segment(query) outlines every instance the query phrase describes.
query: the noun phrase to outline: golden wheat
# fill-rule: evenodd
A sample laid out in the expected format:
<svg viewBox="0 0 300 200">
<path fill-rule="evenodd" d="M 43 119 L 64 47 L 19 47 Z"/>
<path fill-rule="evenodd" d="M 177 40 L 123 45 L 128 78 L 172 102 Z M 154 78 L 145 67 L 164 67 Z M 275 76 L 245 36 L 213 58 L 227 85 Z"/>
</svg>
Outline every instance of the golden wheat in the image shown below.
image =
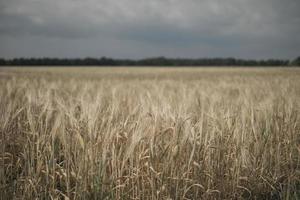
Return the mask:
<svg viewBox="0 0 300 200">
<path fill-rule="evenodd" d="M 151 68 L 55 68 L 1 68 L 0 73 L 0 82 L 1 180 L 1 199 L 296 199 L 300 197 L 300 70 L 289 68 L 264 69 L 236 68 Z"/>
</svg>

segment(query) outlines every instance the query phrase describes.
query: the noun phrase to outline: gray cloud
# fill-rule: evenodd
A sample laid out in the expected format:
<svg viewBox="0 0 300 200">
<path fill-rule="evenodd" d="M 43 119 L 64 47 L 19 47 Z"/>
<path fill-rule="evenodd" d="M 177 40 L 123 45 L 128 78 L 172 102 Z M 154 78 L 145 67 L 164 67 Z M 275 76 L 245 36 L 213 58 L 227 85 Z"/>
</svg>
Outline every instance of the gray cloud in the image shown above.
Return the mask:
<svg viewBox="0 0 300 200">
<path fill-rule="evenodd" d="M 0 57 L 37 56 L 57 56 L 61 57 L 90 56 L 135 57 L 162 56 L 169 56 L 173 57 L 180 56 L 192 57 L 215 56 L 230 56 L 252 58 L 276 57 L 283 58 L 294 58 L 300 51 L 300 15 L 298 11 L 300 0 L 229 0 L 225 1 L 217 0 L 163 0 L 154 0 L 150 1 L 142 0 L 125 0 L 121 1 L 113 0 L 63 0 L 59 1 L 43 0 L 11 0 L 0 2 Z"/>
</svg>

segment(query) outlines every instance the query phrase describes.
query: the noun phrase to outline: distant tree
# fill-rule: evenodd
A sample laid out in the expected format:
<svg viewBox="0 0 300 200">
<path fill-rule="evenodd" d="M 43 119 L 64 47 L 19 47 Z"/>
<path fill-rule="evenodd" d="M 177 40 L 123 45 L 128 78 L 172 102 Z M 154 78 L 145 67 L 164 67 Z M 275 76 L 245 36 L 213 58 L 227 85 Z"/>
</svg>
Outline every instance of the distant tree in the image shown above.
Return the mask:
<svg viewBox="0 0 300 200">
<path fill-rule="evenodd" d="M 6 65 L 6 60 L 4 59 L 0 59 L 0 66 L 2 66 Z"/>
<path fill-rule="evenodd" d="M 79 58 L 70 59 L 64 58 L 49 58 L 46 57 L 42 58 L 24 58 L 4 59 L 0 59 L 0 65 L 23 66 L 82 66 L 86 65 L 87 66 L 280 66 L 295 65 L 300 66 L 300 57 L 291 62 L 287 60 L 278 60 L 274 59 L 262 60 L 250 60 L 230 58 L 200 58 L 196 59 L 178 58 L 172 58 L 158 57 L 142 59 L 138 60 L 124 59 L 116 59 L 104 57 L 100 58 L 90 58 L 88 57 L 83 59 Z"/>
<path fill-rule="evenodd" d="M 296 66 L 300 66 L 300 56 L 298 57 L 291 62 L 291 65 Z"/>
</svg>

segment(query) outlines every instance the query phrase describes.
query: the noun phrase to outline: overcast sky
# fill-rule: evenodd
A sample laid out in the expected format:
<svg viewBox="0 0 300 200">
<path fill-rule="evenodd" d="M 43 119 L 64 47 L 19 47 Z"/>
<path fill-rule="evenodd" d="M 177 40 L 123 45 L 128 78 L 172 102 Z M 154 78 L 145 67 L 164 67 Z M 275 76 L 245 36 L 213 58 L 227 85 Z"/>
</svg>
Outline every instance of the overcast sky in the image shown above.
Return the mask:
<svg viewBox="0 0 300 200">
<path fill-rule="evenodd" d="M 159 56 L 174 57 L 213 57 L 264 58 L 285 58 L 290 59 L 300 56 L 300 0 L 0 0 L 0 57 L 8 58 L 19 57 L 100 57 L 104 56 L 118 58 L 139 58 Z"/>
</svg>

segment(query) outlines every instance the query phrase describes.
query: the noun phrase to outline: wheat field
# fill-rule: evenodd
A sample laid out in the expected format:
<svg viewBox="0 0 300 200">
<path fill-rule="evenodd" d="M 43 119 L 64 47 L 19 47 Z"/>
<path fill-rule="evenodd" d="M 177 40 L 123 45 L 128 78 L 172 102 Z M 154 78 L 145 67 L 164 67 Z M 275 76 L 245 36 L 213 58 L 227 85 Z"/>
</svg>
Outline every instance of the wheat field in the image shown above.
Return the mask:
<svg viewBox="0 0 300 200">
<path fill-rule="evenodd" d="M 1 199 L 174 199 L 300 199 L 300 69 L 294 68 L 138 68 L 87 68 L 29 68 L 0 68 L 0 126 L 1 136 L 0 177 Z"/>
</svg>

